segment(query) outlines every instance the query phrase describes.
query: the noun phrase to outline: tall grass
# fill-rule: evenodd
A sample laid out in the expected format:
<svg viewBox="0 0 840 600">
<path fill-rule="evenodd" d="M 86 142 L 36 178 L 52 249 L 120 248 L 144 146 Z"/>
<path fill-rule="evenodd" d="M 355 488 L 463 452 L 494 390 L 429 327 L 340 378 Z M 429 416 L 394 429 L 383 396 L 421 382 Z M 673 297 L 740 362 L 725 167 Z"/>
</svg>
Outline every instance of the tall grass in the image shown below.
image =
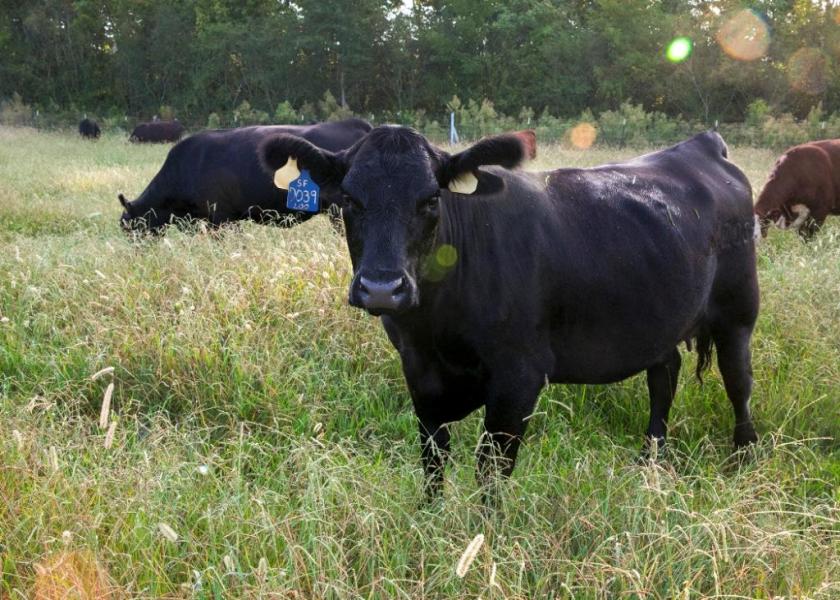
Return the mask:
<svg viewBox="0 0 840 600">
<path fill-rule="evenodd" d="M 753 406 L 761 441 L 748 462 L 730 460 L 732 413 L 716 372 L 701 386 L 692 379 L 693 357 L 687 358 L 672 416 L 670 460 L 659 464 L 636 463 L 649 405 L 642 376 L 614 386 L 553 386 L 541 395 L 514 477 L 503 489 L 504 509 L 490 515 L 481 510 L 472 455 L 482 419 L 477 414 L 453 427 L 454 454 L 443 501 L 423 506 L 415 422 L 396 355 L 375 319 L 345 306 L 350 267 L 343 241 L 319 218 L 287 231 L 248 224 L 214 235 L 174 232 L 159 240 L 134 244 L 118 230 L 118 190 L 135 197 L 158 168 L 168 148 L 133 146 L 111 136 L 90 144 L 70 136 L 0 128 L 0 598 L 53 597 L 70 587 L 115 597 L 440 598 L 559 598 L 840 597 L 840 223 L 833 223 L 810 245 L 775 230 L 759 251 L 763 307 L 753 345 L 756 385 Z M 623 159 L 630 151 L 571 151 L 546 146 L 536 166 L 595 164 Z M 775 158 L 770 151 L 731 149 L 758 189 Z M 461 578 L 455 571 L 460 558 L 478 533 L 486 537 Z M 101 406 L 110 384 L 114 385 L 107 412 Z"/>
</svg>

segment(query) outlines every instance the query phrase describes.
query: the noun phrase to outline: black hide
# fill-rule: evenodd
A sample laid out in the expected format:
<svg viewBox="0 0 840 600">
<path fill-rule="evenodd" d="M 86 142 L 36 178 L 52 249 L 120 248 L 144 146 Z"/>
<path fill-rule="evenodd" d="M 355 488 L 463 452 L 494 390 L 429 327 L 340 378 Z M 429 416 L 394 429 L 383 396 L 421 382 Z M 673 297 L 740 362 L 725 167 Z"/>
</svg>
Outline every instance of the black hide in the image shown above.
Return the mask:
<svg viewBox="0 0 840 600">
<path fill-rule="evenodd" d="M 623 163 L 592 168 L 530 173 L 481 164 L 518 164 L 522 153 L 505 138 L 491 138 L 454 157 L 436 149 L 414 131 L 395 127 L 377 128 L 348 152 L 327 156 L 333 175 L 322 183 L 343 189 L 343 213 L 354 273 L 349 302 L 379 316 L 398 353 L 419 421 L 424 463 L 431 493 L 439 490 L 450 439 L 447 425 L 484 406 L 488 446 L 478 459 L 482 482 L 496 464 L 505 475 L 512 471 L 519 445 L 541 388 L 547 383 L 606 384 L 646 371 L 651 405 L 647 439 L 662 445 L 681 361 L 678 344 L 696 341 L 701 367 L 708 366 L 713 344 L 735 416 L 735 445 L 740 446 L 756 440 L 748 406 L 751 389 L 750 340 L 759 305 L 750 185 L 742 172 L 727 159 L 726 145 L 717 133 L 703 133 L 673 147 Z M 472 195 L 453 194 L 444 187 L 466 169 L 478 173 L 479 189 Z M 274 162 L 281 160 L 286 141 L 271 141 Z"/>
<path fill-rule="evenodd" d="M 130 203 L 120 197 L 125 210 L 120 221 L 124 228 L 157 230 L 173 219 L 200 219 L 215 225 L 244 219 L 288 225 L 307 219 L 311 214 L 293 213 L 286 208 L 286 192 L 275 187 L 272 173 L 264 172 L 256 150 L 263 141 L 280 133 L 294 133 L 321 147 L 333 150 L 347 148 L 370 131 L 371 126 L 358 118 L 342 121 L 303 126 L 256 126 L 225 130 L 211 130 L 197 133 L 180 142 L 171 149 L 161 169 L 138 198 Z M 322 211 L 329 208 L 329 197 L 322 198 Z"/>
</svg>

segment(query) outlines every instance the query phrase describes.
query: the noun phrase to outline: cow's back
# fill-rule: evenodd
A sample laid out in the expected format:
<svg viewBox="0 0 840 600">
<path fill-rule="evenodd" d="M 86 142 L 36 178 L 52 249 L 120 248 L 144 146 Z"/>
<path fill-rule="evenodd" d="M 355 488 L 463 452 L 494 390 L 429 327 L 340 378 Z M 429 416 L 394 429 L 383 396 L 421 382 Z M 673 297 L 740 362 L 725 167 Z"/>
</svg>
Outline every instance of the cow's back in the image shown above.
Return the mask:
<svg viewBox="0 0 840 600">
<path fill-rule="evenodd" d="M 693 139 L 684 145 L 624 163 L 589 169 L 564 169 L 540 173 L 512 172 L 496 168 L 485 169 L 479 179 L 496 179 L 497 185 L 485 185 L 491 192 L 469 197 L 445 193 L 440 242 L 455 246 L 458 262 L 438 288 L 428 314 L 432 322 L 456 323 L 479 338 L 470 345 L 480 347 L 497 343 L 500 330 L 509 338 L 504 343 L 525 348 L 535 340 L 515 338 L 538 330 L 550 337 L 556 368 L 551 377 L 555 381 L 605 382 L 624 378 L 697 333 L 718 276 L 719 258 L 724 254 L 737 256 L 747 269 L 753 256 L 751 191 L 746 177 L 724 157 L 723 148 L 713 139 Z M 589 356 L 597 350 L 608 360 L 598 362 L 598 372 L 579 362 L 577 356 Z M 604 369 L 613 355 L 622 372 Z M 627 361 L 626 356 L 638 356 L 638 362 Z"/>
<path fill-rule="evenodd" d="M 833 191 L 833 207 L 835 212 L 840 213 L 840 140 L 836 139 L 824 140 L 812 143 L 817 147 L 821 149 L 825 154 L 826 161 L 830 166 L 825 173 L 831 180 L 831 185 L 830 190 Z"/>
</svg>

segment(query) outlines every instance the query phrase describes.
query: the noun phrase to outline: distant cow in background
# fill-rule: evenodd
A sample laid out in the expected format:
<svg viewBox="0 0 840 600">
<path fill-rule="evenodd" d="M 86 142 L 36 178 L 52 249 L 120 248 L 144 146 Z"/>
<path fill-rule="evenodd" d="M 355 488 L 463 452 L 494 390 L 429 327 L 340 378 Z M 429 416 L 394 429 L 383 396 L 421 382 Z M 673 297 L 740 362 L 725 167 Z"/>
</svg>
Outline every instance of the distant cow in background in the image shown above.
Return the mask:
<svg viewBox="0 0 840 600">
<path fill-rule="evenodd" d="M 824 222 L 828 215 L 840 215 L 840 140 L 825 140 L 798 145 L 787 150 L 777 161 L 754 207 L 757 224 L 762 235 L 766 235 L 769 224 L 776 223 L 780 228 L 796 230 L 804 239 L 809 239 Z"/>
<path fill-rule="evenodd" d="M 176 119 L 172 121 L 157 121 L 142 123 L 136 126 L 129 137 L 129 141 L 141 143 L 153 143 L 176 142 L 182 137 L 185 132 L 185 127 Z"/>
<path fill-rule="evenodd" d="M 535 159 L 537 155 L 537 142 L 535 130 L 531 129 L 512 132 L 520 139 L 523 144 L 527 158 L 531 160 Z"/>
<path fill-rule="evenodd" d="M 101 131 L 96 121 L 95 121 L 86 117 L 79 123 L 78 129 L 80 136 L 87 139 L 97 139 L 100 137 Z"/>
<path fill-rule="evenodd" d="M 347 149 L 371 130 L 371 124 L 359 119 L 300 126 L 255 126 L 226 130 L 210 130 L 197 133 L 180 142 L 171 149 L 162 167 L 139 197 L 130 203 L 121 193 L 118 197 L 124 209 L 120 224 L 127 230 L 158 230 L 174 219 L 202 219 L 216 226 L 226 222 L 248 219 L 266 223 L 293 225 L 311 217 L 314 213 L 299 213 L 286 208 L 287 192 L 276 187 L 272 176 L 261 169 L 257 151 L 260 144 L 267 138 L 281 133 L 294 134 L 321 148 L 334 152 Z M 322 210 L 328 209 L 335 199 L 325 194 L 320 201 Z"/>
<path fill-rule="evenodd" d="M 173 219 L 200 219 L 215 225 L 241 220 L 288 226 L 308 220 L 314 213 L 296 212 L 286 207 L 287 192 L 276 187 L 272 177 L 265 173 L 260 166 L 257 150 L 262 142 L 270 136 L 284 133 L 298 136 L 325 150 L 336 152 L 349 148 L 373 129 L 367 121 L 354 118 L 341 121 L 303 125 L 255 126 L 226 130 L 208 130 L 192 135 L 172 148 L 162 168 L 139 197 L 130 203 L 121 193 L 119 198 L 124 210 L 120 221 L 124 229 L 157 231 Z M 532 130 L 513 132 L 521 141 L 528 159 L 536 157 L 536 133 Z M 339 199 L 335 191 L 323 190 L 320 206 L 321 213 L 329 211 Z"/>
</svg>

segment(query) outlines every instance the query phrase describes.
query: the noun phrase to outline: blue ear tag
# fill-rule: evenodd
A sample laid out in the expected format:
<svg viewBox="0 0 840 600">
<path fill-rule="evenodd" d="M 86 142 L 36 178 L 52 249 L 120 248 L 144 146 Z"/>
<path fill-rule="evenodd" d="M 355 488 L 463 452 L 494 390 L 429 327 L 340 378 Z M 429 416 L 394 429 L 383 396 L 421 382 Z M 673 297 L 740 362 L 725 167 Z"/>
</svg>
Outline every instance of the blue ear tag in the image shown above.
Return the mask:
<svg viewBox="0 0 840 600">
<path fill-rule="evenodd" d="M 319 201 L 320 187 L 312 180 L 308 170 L 301 170 L 300 176 L 289 184 L 287 195 L 286 207 L 291 210 L 311 213 L 315 213 L 319 212 Z"/>
</svg>

